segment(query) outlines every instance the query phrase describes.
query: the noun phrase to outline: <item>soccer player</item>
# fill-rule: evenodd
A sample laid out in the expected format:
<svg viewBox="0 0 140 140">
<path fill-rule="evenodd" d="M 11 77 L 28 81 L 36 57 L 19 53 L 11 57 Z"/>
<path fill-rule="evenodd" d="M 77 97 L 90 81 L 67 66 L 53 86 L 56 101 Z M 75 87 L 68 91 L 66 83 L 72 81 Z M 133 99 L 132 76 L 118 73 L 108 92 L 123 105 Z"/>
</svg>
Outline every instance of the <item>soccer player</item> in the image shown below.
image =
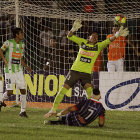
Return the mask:
<svg viewBox="0 0 140 140">
<path fill-rule="evenodd" d="M 76 82 L 80 80 L 81 83 L 85 90 L 86 90 L 88 99 L 90 98 L 92 92 L 91 77 L 92 69 L 97 57 L 98 57 L 99 53 L 111 42 L 113 41 L 121 35 L 126 35 L 128 34 L 128 30 L 127 29 L 123 29 L 123 27 L 121 27 L 119 31 L 113 36 L 101 42 L 98 42 L 98 34 L 95 32 L 92 33 L 88 40 L 81 38 L 78 37 L 72 34 L 76 31 L 82 26 L 81 21 L 82 20 L 76 20 L 74 23 L 72 28 L 68 34 L 68 39 L 78 44 L 79 48 L 79 51 L 76 59 L 72 66 L 70 71 L 67 76 L 63 86 L 62 88 L 57 95 L 53 104 L 53 106 L 51 110 L 46 114 L 45 115 L 46 118 L 51 116 L 54 112 L 55 113 L 58 106 L 62 100 L 64 96 L 68 91 L 68 90 L 76 84 Z"/>
<path fill-rule="evenodd" d="M 99 126 L 99 127 L 103 127 L 104 126 L 105 118 L 105 110 L 101 102 L 98 101 L 101 97 L 99 89 L 97 88 L 98 89 L 93 89 L 93 94 L 91 94 L 91 98 L 89 99 L 85 99 L 80 102 L 77 104 L 73 106 L 69 107 L 66 109 L 60 112 L 61 113 L 54 114 L 52 114 L 57 116 L 55 117 L 60 117 L 60 119 L 56 121 L 44 121 L 44 124 L 49 124 L 53 125 L 56 124 L 60 125 L 59 124 L 71 126 L 85 126 L 89 124 L 94 121 L 98 116 L 99 118 L 99 122 L 98 120 Z"/>
<path fill-rule="evenodd" d="M 9 99 L 7 98 L 13 94 L 13 87 L 14 83 L 20 90 L 21 94 L 21 111 L 19 115 L 22 117 L 28 117 L 26 113 L 26 98 L 25 81 L 24 76 L 22 68 L 23 65 L 28 72 L 32 72 L 31 68 L 27 66 L 22 57 L 23 57 L 24 51 L 24 43 L 22 42 L 23 38 L 23 30 L 20 28 L 15 27 L 12 31 L 14 39 L 12 39 L 5 41 L 3 45 L 0 49 L 0 56 L 4 62 L 5 64 L 5 77 L 6 89 L 7 91 L 3 94 L 2 101 L 2 102 L 7 99 Z M 5 51 L 5 55 L 4 57 L 3 51 Z M 2 106 L 1 104 L 0 109 Z"/>
<path fill-rule="evenodd" d="M 125 50 L 126 42 L 127 44 L 126 36 L 122 36 L 122 35 L 120 36 L 112 42 L 109 45 L 108 57 L 108 61 L 107 66 L 108 72 L 113 72 L 118 71 L 123 72 L 124 70 L 124 64 Z M 114 34 L 110 34 L 106 37 L 109 38 L 115 35 L 115 33 L 119 31 L 119 27 L 117 25 L 113 27 L 112 32 Z"/>
</svg>

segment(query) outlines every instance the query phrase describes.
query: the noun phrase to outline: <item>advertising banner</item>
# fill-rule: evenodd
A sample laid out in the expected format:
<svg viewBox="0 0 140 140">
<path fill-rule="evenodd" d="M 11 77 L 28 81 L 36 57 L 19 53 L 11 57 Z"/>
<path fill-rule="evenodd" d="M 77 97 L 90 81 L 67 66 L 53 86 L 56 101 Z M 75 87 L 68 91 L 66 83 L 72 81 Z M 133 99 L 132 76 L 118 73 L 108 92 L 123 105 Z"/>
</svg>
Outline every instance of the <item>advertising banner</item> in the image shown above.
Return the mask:
<svg viewBox="0 0 140 140">
<path fill-rule="evenodd" d="M 101 100 L 106 110 L 140 110 L 140 72 L 100 72 L 99 79 L 100 90 L 101 92 L 102 98 Z"/>
<path fill-rule="evenodd" d="M 25 74 L 25 79 L 27 95 L 27 101 L 30 102 L 53 102 L 55 97 L 56 96 L 58 92 L 61 88 L 65 80 L 65 78 L 68 72 L 63 73 L 63 72 L 55 74 L 51 74 L 47 72 L 39 72 L 35 74 Z M 66 103 L 71 103 L 73 104 L 77 103 L 84 98 L 86 98 L 86 91 L 84 90 L 83 89 L 79 82 L 73 87 L 73 88 L 68 91 L 64 97 L 63 101 L 61 102 Z M 14 85 L 14 96 L 12 96 L 8 99 L 11 101 L 13 101 L 16 99 L 16 95 L 17 91 L 20 95 L 20 91 L 15 89 L 17 88 Z"/>
</svg>

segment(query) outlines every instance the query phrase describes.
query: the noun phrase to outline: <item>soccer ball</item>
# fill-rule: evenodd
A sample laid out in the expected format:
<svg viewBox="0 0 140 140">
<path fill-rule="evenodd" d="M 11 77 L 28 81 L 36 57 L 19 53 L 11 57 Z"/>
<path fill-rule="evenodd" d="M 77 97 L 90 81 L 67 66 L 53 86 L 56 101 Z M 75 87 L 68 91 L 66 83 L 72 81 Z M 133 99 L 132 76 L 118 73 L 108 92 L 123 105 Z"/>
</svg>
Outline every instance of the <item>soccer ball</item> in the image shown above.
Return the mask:
<svg viewBox="0 0 140 140">
<path fill-rule="evenodd" d="M 121 14 L 117 14 L 115 18 L 115 24 L 119 26 L 123 26 L 126 22 L 126 17 L 125 16 Z"/>
</svg>

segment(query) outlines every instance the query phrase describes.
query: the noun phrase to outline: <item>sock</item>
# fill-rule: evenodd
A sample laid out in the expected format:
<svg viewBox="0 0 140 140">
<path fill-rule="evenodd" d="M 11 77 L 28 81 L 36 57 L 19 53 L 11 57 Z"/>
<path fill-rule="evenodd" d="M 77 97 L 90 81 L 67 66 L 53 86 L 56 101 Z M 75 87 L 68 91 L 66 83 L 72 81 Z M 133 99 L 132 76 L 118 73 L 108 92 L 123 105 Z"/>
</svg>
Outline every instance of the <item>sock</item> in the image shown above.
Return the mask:
<svg viewBox="0 0 140 140">
<path fill-rule="evenodd" d="M 91 93 L 93 92 L 93 88 L 92 87 L 88 87 L 86 90 L 87 94 L 87 98 L 90 99 L 91 97 Z"/>
<path fill-rule="evenodd" d="M 67 92 L 69 90 L 64 87 L 63 86 L 55 98 L 52 109 L 52 111 L 56 111 L 57 108 L 60 103 L 63 99 L 64 96 Z"/>
<path fill-rule="evenodd" d="M 1 79 L 0 82 L 0 101 L 4 101 L 2 100 L 3 94 L 3 84 Z"/>
<path fill-rule="evenodd" d="M 3 95 L 2 100 L 3 101 L 9 98 L 9 96 L 8 96 L 6 91 Z"/>
<path fill-rule="evenodd" d="M 25 95 L 21 94 L 20 98 L 21 102 L 21 112 L 25 112 L 26 108 L 26 93 Z"/>
</svg>

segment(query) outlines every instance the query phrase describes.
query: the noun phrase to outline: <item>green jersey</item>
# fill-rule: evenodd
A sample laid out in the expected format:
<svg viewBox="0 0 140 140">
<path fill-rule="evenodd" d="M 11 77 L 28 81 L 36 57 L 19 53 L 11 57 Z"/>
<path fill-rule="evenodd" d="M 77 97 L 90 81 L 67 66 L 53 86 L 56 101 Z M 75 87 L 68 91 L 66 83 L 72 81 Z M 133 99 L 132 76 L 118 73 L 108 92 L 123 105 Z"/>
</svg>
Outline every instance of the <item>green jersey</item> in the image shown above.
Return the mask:
<svg viewBox="0 0 140 140">
<path fill-rule="evenodd" d="M 90 45 L 86 39 L 80 38 L 76 36 L 73 35 L 72 37 L 68 37 L 68 39 L 78 44 L 79 46 L 79 51 L 76 59 L 71 68 L 71 70 L 73 70 L 77 71 L 91 74 L 92 73 L 92 69 L 95 62 L 99 54 L 103 48 L 104 48 L 111 42 L 109 41 L 111 40 L 107 39 L 101 42 L 98 42 L 94 45 Z"/>
<path fill-rule="evenodd" d="M 9 40 L 5 41 L 2 47 L 1 48 L 2 50 L 6 52 L 5 56 L 8 63 L 8 64 L 5 68 L 5 73 L 9 73 L 9 69 L 12 73 L 19 72 L 21 69 L 22 71 L 21 61 L 22 55 L 23 57 L 24 47 L 24 43 L 20 41 L 19 44 L 16 43 L 14 39 Z"/>
</svg>

